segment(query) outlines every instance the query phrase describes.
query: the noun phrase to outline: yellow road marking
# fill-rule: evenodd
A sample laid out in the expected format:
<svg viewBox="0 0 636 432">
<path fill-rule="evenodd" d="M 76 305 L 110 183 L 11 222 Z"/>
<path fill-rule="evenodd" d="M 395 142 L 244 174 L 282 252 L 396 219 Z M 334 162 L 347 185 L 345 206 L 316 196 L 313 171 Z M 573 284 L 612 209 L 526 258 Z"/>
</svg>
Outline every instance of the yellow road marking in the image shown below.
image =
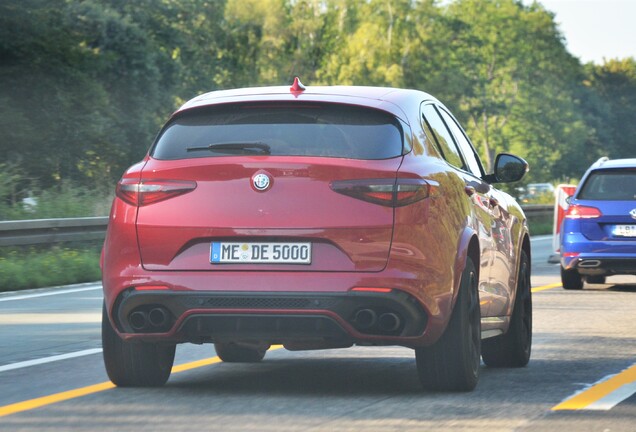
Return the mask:
<svg viewBox="0 0 636 432">
<path fill-rule="evenodd" d="M 42 397 L 16 403 L 0 407 L 0 417 L 30 410 L 59 402 L 77 398 L 91 394 L 114 388 L 114 384 L 109 381 L 81 388 Z"/>
<path fill-rule="evenodd" d="M 532 291 L 533 293 L 551 289 L 555 288 L 562 287 L 562 284 L 560 283 L 553 283 L 555 284 L 551 284 L 537 287 L 531 289 L 531 293 Z"/>
<path fill-rule="evenodd" d="M 31 410 L 56 403 L 73 399 L 115 388 L 116 387 L 112 382 L 108 381 L 97 384 L 50 395 L 12 404 L 0 407 L 0 417 Z M 221 362 L 219 356 L 174 366 L 170 373 L 178 373 L 210 365 Z M 274 345 L 269 350 L 281 349 L 282 345 Z"/>
<path fill-rule="evenodd" d="M 210 365 L 221 362 L 221 359 L 218 357 L 214 357 L 205 359 L 184 364 L 172 367 L 171 373 L 177 373 L 197 368 Z"/>
<path fill-rule="evenodd" d="M 0 407 L 0 417 L 30 410 L 60 402 L 69 400 L 115 388 L 114 384 L 109 381 L 98 384 L 42 397 L 12 404 Z M 211 365 L 222 361 L 217 357 L 213 357 L 172 367 L 172 373 L 177 373 Z M 532 292 L 537 292 L 562 286 L 558 283 L 532 288 Z M 282 346 L 279 345 L 270 347 L 271 350 L 282 348 Z"/>
<path fill-rule="evenodd" d="M 599 383 L 580 393 L 564 401 L 552 408 L 552 411 L 565 410 L 579 410 L 584 409 L 590 405 L 602 399 L 626 384 L 636 382 L 636 364 L 622 372 L 608 379 Z"/>
</svg>

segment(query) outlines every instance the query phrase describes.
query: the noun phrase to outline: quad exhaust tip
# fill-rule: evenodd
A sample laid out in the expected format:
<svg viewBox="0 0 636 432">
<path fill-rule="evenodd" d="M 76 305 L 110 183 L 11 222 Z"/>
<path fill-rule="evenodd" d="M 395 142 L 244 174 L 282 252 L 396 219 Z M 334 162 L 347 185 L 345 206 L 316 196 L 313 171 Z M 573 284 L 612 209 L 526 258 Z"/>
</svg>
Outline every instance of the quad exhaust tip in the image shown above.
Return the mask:
<svg viewBox="0 0 636 432">
<path fill-rule="evenodd" d="M 374 327 L 377 321 L 377 316 L 376 312 L 371 309 L 360 309 L 355 315 L 354 320 L 356 327 L 360 330 L 366 330 Z"/>
<path fill-rule="evenodd" d="M 150 310 L 148 314 L 148 322 L 152 327 L 159 328 L 163 327 L 167 324 L 168 320 L 168 314 L 166 310 L 162 308 L 157 307 Z"/>
<path fill-rule="evenodd" d="M 170 323 L 170 314 L 166 308 L 162 307 L 154 307 L 147 312 L 143 310 L 137 310 L 132 312 L 129 316 L 129 324 L 135 332 L 162 332 L 166 331 L 168 326 Z"/>
<path fill-rule="evenodd" d="M 132 328 L 136 331 L 142 331 L 148 329 L 148 316 L 146 312 L 142 311 L 136 311 L 131 313 L 129 317 L 129 322 Z"/>
<path fill-rule="evenodd" d="M 399 317 L 395 314 L 390 312 L 389 313 L 385 313 L 379 316 L 378 325 L 379 329 L 385 332 L 391 332 L 395 331 L 400 327 L 401 321 Z"/>
<path fill-rule="evenodd" d="M 375 333 L 383 334 L 395 332 L 402 326 L 402 319 L 396 313 L 390 312 L 386 312 L 380 313 L 370 308 L 363 308 L 356 312 L 353 319 L 353 323 L 356 329 L 363 332 L 372 334 Z"/>
</svg>

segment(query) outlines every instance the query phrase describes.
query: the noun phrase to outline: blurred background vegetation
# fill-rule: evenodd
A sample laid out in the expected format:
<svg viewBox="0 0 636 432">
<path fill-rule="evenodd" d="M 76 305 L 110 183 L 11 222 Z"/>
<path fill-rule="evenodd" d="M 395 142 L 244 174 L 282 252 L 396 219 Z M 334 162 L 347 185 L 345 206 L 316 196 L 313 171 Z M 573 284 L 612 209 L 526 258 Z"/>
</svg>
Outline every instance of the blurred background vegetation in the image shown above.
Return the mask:
<svg viewBox="0 0 636 432">
<path fill-rule="evenodd" d="M 438 97 L 459 117 L 489 168 L 497 152 L 510 151 L 527 159 L 532 169 L 523 183 L 566 182 L 579 178 L 587 167 L 601 156 L 633 158 L 636 148 L 636 60 L 632 58 L 607 60 L 604 64 L 582 64 L 567 51 L 553 15 L 537 3 L 526 5 L 517 0 L 232 0 L 1 0 L 0 9 L 0 220 L 106 215 L 115 183 L 126 167 L 142 158 L 162 123 L 180 104 L 201 92 L 247 86 L 291 84 L 293 76 L 300 76 L 305 85 L 340 84 L 390 86 L 421 89 Z M 515 193 L 523 184 L 514 184 L 508 191 Z"/>
<path fill-rule="evenodd" d="M 636 62 L 633 58 L 608 60 L 603 64 L 582 64 L 567 51 L 552 14 L 537 3 L 525 6 L 514 0 L 461 0 L 440 2 L 424 0 L 2 0 L 0 8 L 0 219 L 22 218 L 35 208 L 17 204 L 30 197 L 46 201 L 46 194 L 60 193 L 70 215 L 107 214 L 102 203 L 109 200 L 114 184 L 126 167 L 142 158 L 163 121 L 184 101 L 205 91 L 246 86 L 290 84 L 297 74 L 306 85 L 339 84 L 391 86 L 422 89 L 438 97 L 459 117 L 489 167 L 496 152 L 511 151 L 527 159 L 532 167 L 525 183 L 566 181 L 580 176 L 598 156 L 633 157 L 636 143 Z M 47 208 L 43 217 L 61 214 L 54 208 Z"/>
</svg>

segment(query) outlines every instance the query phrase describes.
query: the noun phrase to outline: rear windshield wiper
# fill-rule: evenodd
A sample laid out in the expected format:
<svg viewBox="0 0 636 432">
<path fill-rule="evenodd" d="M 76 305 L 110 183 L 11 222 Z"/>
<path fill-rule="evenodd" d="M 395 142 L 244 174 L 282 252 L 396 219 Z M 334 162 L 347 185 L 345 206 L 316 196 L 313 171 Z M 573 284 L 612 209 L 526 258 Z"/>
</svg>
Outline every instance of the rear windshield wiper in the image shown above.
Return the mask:
<svg viewBox="0 0 636 432">
<path fill-rule="evenodd" d="M 187 152 L 198 151 L 207 151 L 227 153 L 250 154 L 254 154 L 258 153 L 263 154 L 271 154 L 271 148 L 268 144 L 261 142 L 228 142 L 226 143 L 217 143 L 199 147 L 191 147 L 187 148 Z"/>
</svg>

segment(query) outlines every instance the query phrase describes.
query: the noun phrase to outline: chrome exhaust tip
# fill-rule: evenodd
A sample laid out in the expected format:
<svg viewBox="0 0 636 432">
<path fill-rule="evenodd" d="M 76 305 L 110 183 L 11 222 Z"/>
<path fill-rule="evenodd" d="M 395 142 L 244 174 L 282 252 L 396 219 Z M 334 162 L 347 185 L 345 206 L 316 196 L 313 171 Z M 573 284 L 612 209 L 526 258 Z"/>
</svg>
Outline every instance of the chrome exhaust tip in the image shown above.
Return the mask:
<svg viewBox="0 0 636 432">
<path fill-rule="evenodd" d="M 589 260 L 583 259 L 585 260 L 581 260 L 578 264 L 578 267 L 583 268 L 596 268 L 600 266 L 602 261 L 598 260 L 594 260 L 594 259 Z"/>
<path fill-rule="evenodd" d="M 375 325 L 377 320 L 377 316 L 376 312 L 371 309 L 360 309 L 355 315 L 354 320 L 356 327 L 361 330 L 365 330 L 371 328 Z"/>
<path fill-rule="evenodd" d="M 379 329 L 385 332 L 392 332 L 396 330 L 400 327 L 401 321 L 399 317 L 396 314 L 389 312 L 383 314 L 379 317 L 378 324 Z"/>
<path fill-rule="evenodd" d="M 148 328 L 148 316 L 145 312 L 141 311 L 136 311 L 131 313 L 129 317 L 129 322 L 134 331 L 142 331 Z"/>
</svg>

